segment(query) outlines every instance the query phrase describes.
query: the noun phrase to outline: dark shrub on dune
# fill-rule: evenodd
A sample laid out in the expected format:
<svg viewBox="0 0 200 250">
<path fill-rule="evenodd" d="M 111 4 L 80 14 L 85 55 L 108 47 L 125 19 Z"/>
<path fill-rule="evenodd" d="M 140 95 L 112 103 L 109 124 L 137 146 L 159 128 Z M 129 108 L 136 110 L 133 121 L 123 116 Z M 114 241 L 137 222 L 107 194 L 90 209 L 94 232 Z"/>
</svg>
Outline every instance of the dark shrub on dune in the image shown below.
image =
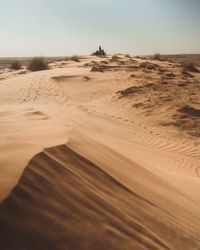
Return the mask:
<svg viewBox="0 0 200 250">
<path fill-rule="evenodd" d="M 75 55 L 73 56 L 69 59 L 75 62 L 80 62 L 80 60 L 79 56 Z"/>
<path fill-rule="evenodd" d="M 200 110 L 190 106 L 186 105 L 177 110 L 179 111 L 179 112 L 188 114 L 190 116 L 196 117 L 200 117 Z"/>
<path fill-rule="evenodd" d="M 193 62 L 183 62 L 182 64 L 184 72 L 185 71 L 190 71 L 188 72 L 199 73 L 200 72 L 196 66 L 195 66 Z"/>
<path fill-rule="evenodd" d="M 193 78 L 194 76 L 186 70 L 183 69 L 182 74 L 183 77 L 189 77 Z"/>
<path fill-rule="evenodd" d="M 74 55 L 70 57 L 66 57 L 65 60 L 66 61 L 71 61 L 69 60 L 76 62 L 80 62 L 80 57 L 78 55 Z"/>
<path fill-rule="evenodd" d="M 125 54 L 125 57 L 130 59 L 133 58 L 129 55 L 131 54 Z"/>
<path fill-rule="evenodd" d="M 160 53 L 157 53 L 153 55 L 152 59 L 154 60 L 163 61 L 164 59 Z"/>
<path fill-rule="evenodd" d="M 47 70 L 48 68 L 48 63 L 43 59 L 45 58 L 39 57 L 35 57 L 37 58 L 33 58 L 30 63 L 28 67 L 28 69 L 32 71 L 36 71 Z"/>
<path fill-rule="evenodd" d="M 17 70 L 21 69 L 21 67 L 22 67 L 20 62 L 18 61 L 13 61 L 10 66 L 10 69 Z"/>
<path fill-rule="evenodd" d="M 139 67 L 142 68 L 150 70 L 157 70 L 158 69 L 159 71 L 160 67 L 158 64 L 151 63 L 147 61 L 143 61 L 145 62 L 140 63 Z"/>
</svg>

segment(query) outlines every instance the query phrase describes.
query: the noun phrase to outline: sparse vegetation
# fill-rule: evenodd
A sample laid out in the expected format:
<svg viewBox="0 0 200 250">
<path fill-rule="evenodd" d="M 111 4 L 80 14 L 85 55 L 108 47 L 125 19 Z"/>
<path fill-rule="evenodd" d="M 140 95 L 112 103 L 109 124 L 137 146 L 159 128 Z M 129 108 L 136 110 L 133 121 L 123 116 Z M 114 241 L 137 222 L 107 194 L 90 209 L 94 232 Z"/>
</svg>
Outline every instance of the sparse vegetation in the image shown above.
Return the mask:
<svg viewBox="0 0 200 250">
<path fill-rule="evenodd" d="M 199 73 L 200 72 L 197 68 L 193 62 L 189 62 L 185 61 L 187 62 L 182 62 L 183 70 L 186 71 L 192 72 L 195 73 Z"/>
<path fill-rule="evenodd" d="M 160 66 L 157 64 L 151 63 L 147 61 L 140 63 L 139 67 L 142 68 L 150 70 L 153 70 L 160 69 Z"/>
<path fill-rule="evenodd" d="M 22 67 L 21 63 L 18 61 L 13 61 L 10 66 L 10 69 L 17 70 L 21 69 Z"/>
<path fill-rule="evenodd" d="M 184 113 L 190 116 L 195 117 L 200 117 L 200 110 L 190 106 L 186 105 L 182 107 L 178 110 L 178 111 L 182 113 Z"/>
<path fill-rule="evenodd" d="M 182 72 L 183 77 L 189 77 L 193 78 L 194 76 L 186 70 L 184 68 Z"/>
<path fill-rule="evenodd" d="M 47 70 L 48 68 L 48 64 L 45 60 L 44 58 L 40 57 L 36 58 L 38 57 L 34 58 L 33 58 L 30 63 L 28 67 L 28 69 L 32 71 L 36 71 Z"/>
<path fill-rule="evenodd" d="M 130 59 L 133 58 L 129 55 L 131 54 L 125 54 L 125 57 Z"/>
<path fill-rule="evenodd" d="M 155 53 L 157 54 L 153 54 L 155 55 L 151 58 L 154 60 L 163 61 L 164 60 L 161 54 L 159 53 Z"/>
<path fill-rule="evenodd" d="M 76 55 L 74 55 L 70 57 L 66 57 L 65 60 L 67 61 L 71 61 L 69 60 L 76 62 L 80 62 L 80 57 Z"/>
<path fill-rule="evenodd" d="M 154 87 L 154 84 L 152 83 L 148 83 L 148 84 L 141 86 L 133 86 L 121 91 L 118 91 L 115 93 L 120 95 L 120 97 L 124 97 L 132 95 L 136 93 L 140 93 L 144 91 L 149 89 L 150 87 L 150 89 Z"/>
<path fill-rule="evenodd" d="M 197 66 L 195 67 L 200 67 L 200 54 L 184 54 L 186 55 L 182 54 L 183 55 L 179 54 L 181 55 L 162 55 L 163 59 L 169 61 L 173 63 L 177 63 L 182 64 L 186 62 L 191 62 L 195 65 Z"/>
<path fill-rule="evenodd" d="M 80 62 L 80 58 L 76 55 L 73 56 L 69 59 L 73 61 L 76 62 Z"/>
</svg>

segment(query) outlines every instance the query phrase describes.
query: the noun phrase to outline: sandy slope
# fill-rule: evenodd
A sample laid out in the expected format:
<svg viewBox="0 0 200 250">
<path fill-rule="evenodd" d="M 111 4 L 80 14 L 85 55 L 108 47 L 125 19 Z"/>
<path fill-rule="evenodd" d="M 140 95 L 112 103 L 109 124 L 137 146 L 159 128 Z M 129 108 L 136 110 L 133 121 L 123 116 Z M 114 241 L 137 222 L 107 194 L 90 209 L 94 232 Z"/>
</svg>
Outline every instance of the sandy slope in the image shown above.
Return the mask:
<svg viewBox="0 0 200 250">
<path fill-rule="evenodd" d="M 143 60 L 131 61 L 124 57 L 117 62 L 104 65 L 104 72 L 98 72 L 102 66 L 101 59 L 85 57 L 80 63 L 52 64 L 52 69 L 44 72 L 30 73 L 18 76 L 6 73 L 1 75 L 0 90 L 0 195 L 0 243 L 1 249 L 9 250 L 34 249 L 167 249 L 200 249 L 200 221 L 199 208 L 200 204 L 199 183 L 199 139 L 188 135 L 186 130 L 181 132 L 172 126 L 162 127 L 159 121 L 170 122 L 178 107 L 182 107 L 188 96 L 188 90 L 179 91 L 179 104 L 174 97 L 166 104 L 166 99 L 160 98 L 162 91 L 173 97 L 171 84 L 178 85 L 181 77 L 178 66 L 163 62 L 159 62 L 160 67 L 174 72 L 177 76 L 168 80 L 169 88 L 156 84 L 156 90 L 151 89 L 152 85 L 148 85 L 148 89 L 137 89 L 137 95 L 126 91 L 122 98 L 118 92 L 133 86 L 144 86 L 149 80 L 160 81 L 164 78 L 154 70 L 145 74 L 144 68 L 136 68 Z M 132 109 L 134 104 L 138 104 L 138 100 L 146 105 Z M 91 66 L 96 67 L 94 72 L 91 72 Z M 194 120 L 192 116 L 186 119 Z M 198 74 L 194 80 L 198 81 Z M 167 115 L 162 114 L 163 109 Z M 136 91 L 135 87 L 130 90 Z"/>
</svg>

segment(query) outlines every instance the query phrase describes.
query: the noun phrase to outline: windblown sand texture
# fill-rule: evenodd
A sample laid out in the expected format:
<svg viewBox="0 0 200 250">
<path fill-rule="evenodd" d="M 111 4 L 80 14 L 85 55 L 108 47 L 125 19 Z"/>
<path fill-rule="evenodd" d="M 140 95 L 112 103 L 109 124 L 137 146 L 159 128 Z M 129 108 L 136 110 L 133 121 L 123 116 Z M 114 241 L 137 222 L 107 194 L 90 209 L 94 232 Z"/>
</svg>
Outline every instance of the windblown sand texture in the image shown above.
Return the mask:
<svg viewBox="0 0 200 250">
<path fill-rule="evenodd" d="M 200 80 L 200 73 L 184 72 L 180 64 L 166 61 L 156 61 L 148 59 L 132 58 L 122 55 L 116 57 L 99 58 L 86 56 L 77 61 L 66 61 L 51 63 L 49 70 L 32 73 L 26 70 L 12 71 L 2 70 L 0 76 L 0 250 L 6 250 L 112 250 L 196 250 L 200 249 L 200 132 L 200 104 L 199 100 Z"/>
</svg>

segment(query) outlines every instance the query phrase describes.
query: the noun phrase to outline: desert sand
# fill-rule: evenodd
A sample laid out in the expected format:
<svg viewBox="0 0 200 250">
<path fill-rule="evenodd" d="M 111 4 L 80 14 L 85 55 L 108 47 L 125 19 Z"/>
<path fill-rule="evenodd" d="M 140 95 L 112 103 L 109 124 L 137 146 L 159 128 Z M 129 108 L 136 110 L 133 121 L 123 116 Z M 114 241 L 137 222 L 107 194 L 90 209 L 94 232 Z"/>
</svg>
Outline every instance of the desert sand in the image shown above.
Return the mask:
<svg viewBox="0 0 200 250">
<path fill-rule="evenodd" d="M 1 70 L 0 78 L 0 249 L 5 250 L 75 250 L 85 249 L 97 250 L 111 249 L 127 250 L 131 249 L 200 250 L 200 162 L 200 141 L 199 137 L 200 111 L 199 95 L 200 85 L 200 73 L 183 72 L 180 64 L 167 61 L 157 61 L 121 55 L 117 57 L 100 58 L 92 56 L 82 56 L 79 62 L 67 60 L 51 63 L 49 70 L 34 72 Z"/>
</svg>

